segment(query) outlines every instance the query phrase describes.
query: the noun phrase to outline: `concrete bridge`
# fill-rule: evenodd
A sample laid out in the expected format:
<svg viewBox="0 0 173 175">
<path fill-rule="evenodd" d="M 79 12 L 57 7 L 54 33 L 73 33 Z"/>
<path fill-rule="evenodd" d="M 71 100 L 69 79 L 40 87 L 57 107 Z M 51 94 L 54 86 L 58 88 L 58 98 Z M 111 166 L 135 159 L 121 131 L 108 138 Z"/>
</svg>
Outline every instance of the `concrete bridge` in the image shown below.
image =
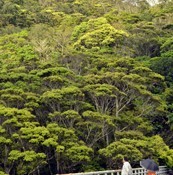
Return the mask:
<svg viewBox="0 0 173 175">
<path fill-rule="evenodd" d="M 66 174 L 56 174 L 59 175 L 121 175 L 121 170 L 104 170 L 106 171 L 102 171 L 88 172 L 74 173 Z M 159 166 L 159 171 L 156 172 L 157 175 L 168 175 L 170 174 L 170 170 L 165 166 Z M 142 168 L 133 168 L 133 175 L 146 175 L 146 169 Z"/>
</svg>

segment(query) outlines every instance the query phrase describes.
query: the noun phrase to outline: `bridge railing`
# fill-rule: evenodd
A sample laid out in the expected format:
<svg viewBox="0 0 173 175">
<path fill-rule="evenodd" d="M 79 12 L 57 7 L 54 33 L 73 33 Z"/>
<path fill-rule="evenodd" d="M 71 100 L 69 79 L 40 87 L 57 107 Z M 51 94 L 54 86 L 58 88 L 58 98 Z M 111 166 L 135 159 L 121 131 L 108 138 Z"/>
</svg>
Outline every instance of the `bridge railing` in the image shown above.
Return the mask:
<svg viewBox="0 0 173 175">
<path fill-rule="evenodd" d="M 107 170 L 103 171 L 87 172 L 76 173 L 64 174 L 56 174 L 59 175 L 121 175 L 121 169 L 119 170 Z M 169 170 L 168 169 L 166 166 L 159 166 L 159 171 L 156 172 L 157 175 L 168 175 Z M 142 168 L 133 168 L 133 175 L 146 175 L 146 171 L 147 173 L 146 169 Z"/>
</svg>

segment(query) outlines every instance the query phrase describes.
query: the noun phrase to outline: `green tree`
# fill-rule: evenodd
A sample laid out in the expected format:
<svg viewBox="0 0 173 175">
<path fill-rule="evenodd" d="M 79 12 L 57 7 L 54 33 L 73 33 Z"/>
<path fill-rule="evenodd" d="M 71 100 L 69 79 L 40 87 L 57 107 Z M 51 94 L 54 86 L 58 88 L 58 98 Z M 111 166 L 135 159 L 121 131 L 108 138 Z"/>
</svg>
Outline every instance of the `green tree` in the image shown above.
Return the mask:
<svg viewBox="0 0 173 175">
<path fill-rule="evenodd" d="M 124 39 L 129 36 L 128 35 L 127 32 L 126 32 L 122 30 L 117 30 L 112 26 L 108 23 L 106 19 L 102 17 L 103 18 L 92 19 L 87 22 L 84 22 L 82 23 L 74 29 L 74 31 L 72 35 L 72 40 L 75 41 L 74 44 L 74 49 L 81 51 L 90 52 L 88 51 L 95 52 L 103 52 L 107 53 L 112 52 L 112 48 L 115 47 L 115 48 L 119 47 L 119 45 L 123 44 Z"/>
<path fill-rule="evenodd" d="M 118 137 L 117 135 L 118 140 L 112 143 L 107 147 L 99 150 L 99 153 L 105 157 L 108 161 L 108 167 L 111 168 L 118 168 L 117 164 L 118 165 L 120 166 L 119 162 L 121 161 L 123 156 L 128 156 L 132 162 L 136 163 L 140 161 L 140 160 L 144 158 L 148 158 L 148 156 L 152 156 L 153 159 L 157 162 L 161 159 L 163 162 L 169 166 L 171 165 L 172 167 L 172 159 L 173 153 L 172 155 L 172 150 L 166 145 L 161 137 L 157 135 L 156 136 L 148 137 L 144 136 L 142 133 L 134 131 L 129 131 L 127 132 L 123 132 L 117 133 Z M 169 156 L 169 162 L 166 156 L 167 154 L 171 154 Z M 139 166 L 139 164 L 136 165 Z"/>
<path fill-rule="evenodd" d="M 20 131 L 21 128 L 27 126 L 30 123 L 30 127 L 32 124 L 29 122 L 33 121 L 35 117 L 35 116 L 25 109 L 9 108 L 2 106 L 1 107 L 0 111 L 1 121 L 2 134 L 2 139 L 4 136 L 4 141 L 2 142 L 3 146 L 1 151 L 3 155 L 4 155 L 2 159 L 4 163 L 4 171 L 7 173 L 12 173 L 17 169 L 18 174 L 22 174 L 25 172 L 31 172 L 37 170 L 37 166 L 41 166 L 44 162 L 45 155 L 44 153 L 40 153 L 35 150 L 30 151 L 29 145 L 23 140 Z M 38 157 L 39 161 L 37 159 Z"/>
</svg>

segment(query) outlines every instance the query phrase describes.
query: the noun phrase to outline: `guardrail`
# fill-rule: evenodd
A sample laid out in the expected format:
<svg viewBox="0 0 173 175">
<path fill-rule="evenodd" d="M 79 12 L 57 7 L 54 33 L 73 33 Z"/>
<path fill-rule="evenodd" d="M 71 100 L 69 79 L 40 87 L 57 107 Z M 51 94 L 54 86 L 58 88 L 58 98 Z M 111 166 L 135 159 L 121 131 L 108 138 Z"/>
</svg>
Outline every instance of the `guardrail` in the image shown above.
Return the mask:
<svg viewBox="0 0 173 175">
<path fill-rule="evenodd" d="M 56 174 L 59 175 L 121 175 L 121 170 L 104 170 L 106 171 L 102 171 L 88 172 L 74 173 L 66 174 Z M 133 175 L 146 175 L 146 171 L 147 173 L 146 169 L 142 168 L 135 168 L 131 169 L 133 170 Z M 156 172 L 157 175 L 168 175 L 169 171 L 167 167 L 165 166 L 159 166 L 159 171 Z"/>
</svg>

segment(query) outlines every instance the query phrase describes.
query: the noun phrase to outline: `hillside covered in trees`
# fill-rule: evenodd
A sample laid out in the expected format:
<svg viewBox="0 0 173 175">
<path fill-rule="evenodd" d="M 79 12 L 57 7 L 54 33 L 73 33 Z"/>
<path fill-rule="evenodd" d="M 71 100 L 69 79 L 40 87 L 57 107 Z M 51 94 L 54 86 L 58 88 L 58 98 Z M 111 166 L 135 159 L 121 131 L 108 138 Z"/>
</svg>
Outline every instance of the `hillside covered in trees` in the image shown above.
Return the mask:
<svg viewBox="0 0 173 175">
<path fill-rule="evenodd" d="M 122 156 L 128 156 L 133 167 L 139 167 L 139 161 L 144 158 L 152 157 L 160 165 L 166 165 L 171 168 L 173 167 L 173 0 L 163 0 L 152 6 L 145 0 L 0 0 L 0 134 L 0 175 L 52 175 L 58 173 L 67 173 L 122 168 Z"/>
</svg>

